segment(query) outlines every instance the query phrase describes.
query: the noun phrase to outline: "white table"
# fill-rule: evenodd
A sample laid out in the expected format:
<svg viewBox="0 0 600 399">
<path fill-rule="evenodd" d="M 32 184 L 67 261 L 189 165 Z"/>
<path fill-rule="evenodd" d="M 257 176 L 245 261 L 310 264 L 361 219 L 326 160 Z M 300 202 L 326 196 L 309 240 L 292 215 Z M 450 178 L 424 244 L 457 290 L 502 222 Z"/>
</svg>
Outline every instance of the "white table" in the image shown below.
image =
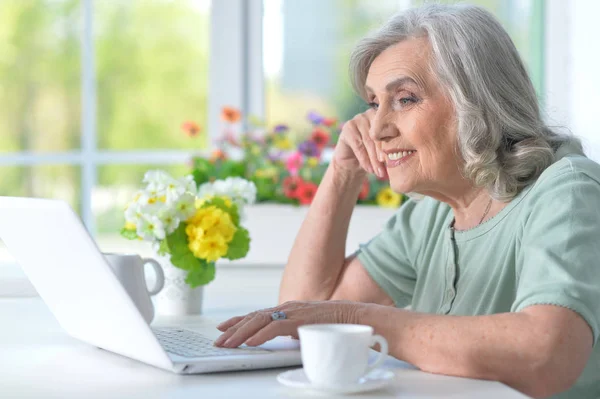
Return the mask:
<svg viewBox="0 0 600 399">
<path fill-rule="evenodd" d="M 36 297 L 0 298 L 0 397 L 5 398 L 142 398 L 146 399 L 161 398 L 288 398 L 318 397 L 307 391 L 300 391 L 282 386 L 275 379 L 277 374 L 287 369 L 234 372 L 205 375 L 180 376 L 98 349 L 77 341 L 64 333 L 41 299 Z M 237 271 L 234 279 L 234 271 L 219 271 L 220 277 L 207 289 L 205 315 L 172 320 L 188 327 L 226 318 L 270 305 L 276 300 L 277 283 L 282 271 L 276 269 L 261 273 L 251 270 Z M 354 398 L 468 398 L 505 399 L 526 397 L 500 383 L 442 376 L 425 373 L 390 357 L 384 366 L 395 370 L 396 378 L 392 386 L 369 394 L 348 396 Z M 235 288 L 243 282 L 244 289 Z"/>
</svg>

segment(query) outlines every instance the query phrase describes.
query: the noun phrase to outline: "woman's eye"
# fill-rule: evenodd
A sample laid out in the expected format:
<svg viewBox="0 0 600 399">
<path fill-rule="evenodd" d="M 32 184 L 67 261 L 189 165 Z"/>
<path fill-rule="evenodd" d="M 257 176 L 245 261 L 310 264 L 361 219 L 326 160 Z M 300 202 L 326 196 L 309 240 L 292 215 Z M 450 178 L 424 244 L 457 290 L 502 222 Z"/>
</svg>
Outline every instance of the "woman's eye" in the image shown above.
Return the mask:
<svg viewBox="0 0 600 399">
<path fill-rule="evenodd" d="M 416 98 L 412 97 L 403 97 L 398 100 L 401 105 L 409 105 L 417 102 Z"/>
<path fill-rule="evenodd" d="M 373 102 L 369 102 L 371 103 L 368 103 L 368 106 L 373 109 L 376 110 L 378 109 L 379 105 L 379 104 Z"/>
</svg>

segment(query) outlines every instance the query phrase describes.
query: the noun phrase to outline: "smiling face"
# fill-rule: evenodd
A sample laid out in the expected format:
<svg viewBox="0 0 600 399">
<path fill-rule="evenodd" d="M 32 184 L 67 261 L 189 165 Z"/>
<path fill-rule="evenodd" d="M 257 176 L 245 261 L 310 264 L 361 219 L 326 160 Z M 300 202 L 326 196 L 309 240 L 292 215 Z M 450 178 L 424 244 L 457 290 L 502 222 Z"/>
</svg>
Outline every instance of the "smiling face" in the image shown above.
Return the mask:
<svg viewBox="0 0 600 399">
<path fill-rule="evenodd" d="M 451 101 L 429 68 L 431 57 L 431 47 L 426 37 L 406 40 L 386 49 L 372 62 L 366 81 L 366 87 L 369 105 L 376 111 L 371 124 L 370 134 L 380 149 L 387 155 L 385 160 L 391 186 L 394 191 L 406 193 L 415 192 L 440 197 L 439 193 L 465 183 L 460 173 L 462 162 L 456 151 L 457 138 L 454 111 Z"/>
</svg>

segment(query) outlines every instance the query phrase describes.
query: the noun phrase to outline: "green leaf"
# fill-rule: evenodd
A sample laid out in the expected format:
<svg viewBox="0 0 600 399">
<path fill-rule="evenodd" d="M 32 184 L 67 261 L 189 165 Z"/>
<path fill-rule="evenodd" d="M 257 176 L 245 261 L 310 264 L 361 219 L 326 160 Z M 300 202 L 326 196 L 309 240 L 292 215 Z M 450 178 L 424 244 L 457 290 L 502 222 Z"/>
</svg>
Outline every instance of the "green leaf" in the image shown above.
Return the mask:
<svg viewBox="0 0 600 399">
<path fill-rule="evenodd" d="M 216 172 L 216 177 L 219 179 L 224 179 L 228 177 L 244 177 L 246 171 L 246 167 L 244 163 L 236 161 L 228 160 L 224 160 L 226 161 L 222 161 Z"/>
<path fill-rule="evenodd" d="M 254 182 L 257 188 L 257 201 L 261 201 L 272 200 L 275 195 L 276 190 L 277 186 L 272 179 L 266 178 L 253 177 L 251 180 Z"/>
<path fill-rule="evenodd" d="M 192 252 L 187 253 L 183 253 L 173 254 L 170 259 L 172 264 L 177 267 L 183 270 L 190 271 L 197 267 L 200 261 L 201 260 L 194 256 Z"/>
<path fill-rule="evenodd" d="M 215 264 L 214 262 L 200 262 L 204 264 L 202 264 L 192 270 L 190 270 L 186 278 L 185 282 L 193 288 L 203 285 L 207 284 L 214 280 L 216 271 Z"/>
<path fill-rule="evenodd" d="M 124 228 L 122 228 L 120 232 L 120 235 L 130 240 L 138 239 L 137 231 Z"/>
<path fill-rule="evenodd" d="M 160 245 L 158 250 L 158 254 L 163 256 L 171 252 L 170 251 L 168 244 L 167 239 L 163 239 L 165 240 L 160 241 Z"/>
<path fill-rule="evenodd" d="M 199 265 L 200 260 L 194 256 L 188 246 L 188 238 L 185 231 L 187 224 L 182 222 L 175 231 L 166 237 L 167 244 L 171 254 L 171 263 L 175 266 L 184 270 L 192 270 Z"/>
<path fill-rule="evenodd" d="M 239 226 L 231 241 L 229 244 L 228 252 L 224 257 L 230 260 L 240 259 L 246 256 L 249 250 L 250 244 L 250 238 L 248 230 Z"/>
<path fill-rule="evenodd" d="M 193 169 L 192 173 L 196 186 L 201 186 L 200 185 L 209 181 L 215 174 L 215 166 L 208 160 L 202 157 L 195 157 L 193 160 Z"/>
</svg>

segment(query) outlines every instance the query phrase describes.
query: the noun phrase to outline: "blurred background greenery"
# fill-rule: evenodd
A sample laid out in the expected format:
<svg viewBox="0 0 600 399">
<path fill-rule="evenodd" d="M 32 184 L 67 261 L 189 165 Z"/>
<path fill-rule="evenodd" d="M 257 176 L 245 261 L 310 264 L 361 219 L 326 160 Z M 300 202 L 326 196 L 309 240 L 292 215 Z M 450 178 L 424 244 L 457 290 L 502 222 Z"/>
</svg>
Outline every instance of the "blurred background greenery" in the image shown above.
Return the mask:
<svg viewBox="0 0 600 399">
<path fill-rule="evenodd" d="M 94 2 L 93 12 L 97 117 L 97 139 L 95 151 L 124 152 L 146 150 L 183 150 L 192 153 L 212 145 L 209 137 L 220 133 L 204 131 L 196 137 L 188 137 L 179 129 L 183 121 L 193 120 L 206 129 L 209 94 L 209 76 L 211 1 L 207 0 L 104 0 Z M 82 0 L 0 0 L 0 158 L 21 153 L 69 155 L 80 154 L 82 135 L 82 69 L 81 52 Z M 299 132 L 307 129 L 306 112 L 315 110 L 324 115 L 346 120 L 366 108 L 351 90 L 347 70 L 349 54 L 355 42 L 368 31 L 380 25 L 395 12 L 422 0 L 263 0 L 263 49 L 265 85 L 265 117 L 268 127 L 283 122 Z M 78 162 L 59 161 L 29 165 L 3 164 L 0 168 L 0 195 L 62 198 L 81 210 L 81 167 Z M 543 0 L 477 0 L 469 2 L 482 5 L 496 14 L 511 34 L 527 64 L 539 93 L 543 92 L 542 41 Z M 157 164 L 98 164 L 98 179 L 91 195 L 97 233 L 108 236 L 116 233 L 122 224 L 122 210 L 146 171 Z M 176 176 L 191 172 L 190 165 L 159 166 Z"/>
</svg>

